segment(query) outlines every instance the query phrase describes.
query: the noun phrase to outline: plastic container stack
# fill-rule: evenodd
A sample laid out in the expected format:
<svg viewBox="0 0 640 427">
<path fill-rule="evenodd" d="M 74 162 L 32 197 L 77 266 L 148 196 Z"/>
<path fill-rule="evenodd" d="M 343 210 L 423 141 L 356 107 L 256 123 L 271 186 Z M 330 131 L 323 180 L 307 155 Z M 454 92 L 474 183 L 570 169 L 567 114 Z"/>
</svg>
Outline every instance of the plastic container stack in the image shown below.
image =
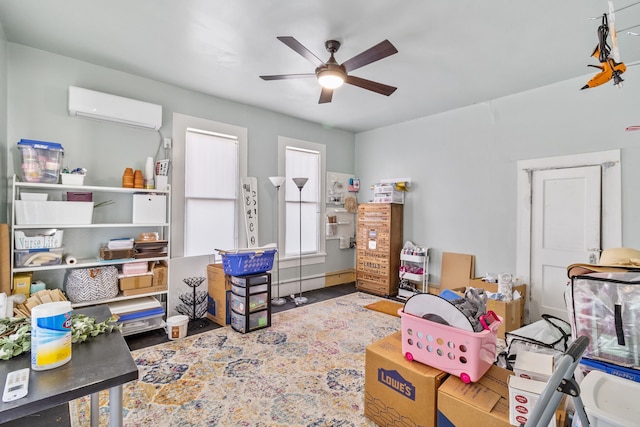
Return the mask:
<svg viewBox="0 0 640 427">
<path fill-rule="evenodd" d="M 57 143 L 33 140 L 21 139 L 18 143 L 18 148 L 21 152 L 22 162 L 21 167 L 23 180 L 27 182 L 46 183 L 58 183 L 64 151 L 62 145 Z"/>
</svg>

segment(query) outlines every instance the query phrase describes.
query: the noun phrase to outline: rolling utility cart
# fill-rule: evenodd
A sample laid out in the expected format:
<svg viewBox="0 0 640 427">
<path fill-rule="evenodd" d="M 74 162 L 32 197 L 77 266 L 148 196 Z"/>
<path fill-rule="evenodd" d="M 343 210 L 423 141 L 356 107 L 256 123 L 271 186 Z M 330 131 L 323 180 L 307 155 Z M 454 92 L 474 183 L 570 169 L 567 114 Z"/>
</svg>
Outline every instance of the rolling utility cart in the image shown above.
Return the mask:
<svg viewBox="0 0 640 427">
<path fill-rule="evenodd" d="M 420 247 L 417 251 L 410 253 L 403 251 L 400 255 L 400 269 L 399 276 L 401 280 L 398 292 L 398 298 L 406 300 L 417 293 L 428 293 L 429 265 L 429 253 L 430 249 Z M 410 289 L 402 287 L 403 279 L 410 285 Z"/>
</svg>

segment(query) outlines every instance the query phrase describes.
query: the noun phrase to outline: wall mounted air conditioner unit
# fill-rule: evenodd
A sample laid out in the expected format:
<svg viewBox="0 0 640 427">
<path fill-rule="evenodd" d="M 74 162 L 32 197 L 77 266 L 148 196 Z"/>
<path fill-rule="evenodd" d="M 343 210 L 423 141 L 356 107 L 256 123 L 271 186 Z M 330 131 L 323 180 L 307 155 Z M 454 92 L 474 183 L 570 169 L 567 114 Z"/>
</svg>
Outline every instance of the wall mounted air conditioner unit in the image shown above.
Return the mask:
<svg viewBox="0 0 640 427">
<path fill-rule="evenodd" d="M 68 108 L 70 116 L 75 116 L 152 130 L 157 130 L 161 127 L 162 121 L 162 106 L 150 103 L 118 96 L 72 86 L 69 86 L 68 101 Z"/>
</svg>

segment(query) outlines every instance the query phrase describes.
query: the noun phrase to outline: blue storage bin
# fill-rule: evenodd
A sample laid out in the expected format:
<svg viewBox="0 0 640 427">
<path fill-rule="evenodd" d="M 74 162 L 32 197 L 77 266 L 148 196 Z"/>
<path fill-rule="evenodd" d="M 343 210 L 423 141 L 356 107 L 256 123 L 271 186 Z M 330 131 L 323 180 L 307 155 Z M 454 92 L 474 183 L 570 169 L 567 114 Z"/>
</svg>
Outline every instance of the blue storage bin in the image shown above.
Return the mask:
<svg viewBox="0 0 640 427">
<path fill-rule="evenodd" d="M 276 249 L 275 249 L 256 252 L 247 252 L 235 253 L 221 252 L 223 268 L 226 274 L 236 276 L 240 276 L 270 271 L 272 269 L 274 257 Z"/>
</svg>

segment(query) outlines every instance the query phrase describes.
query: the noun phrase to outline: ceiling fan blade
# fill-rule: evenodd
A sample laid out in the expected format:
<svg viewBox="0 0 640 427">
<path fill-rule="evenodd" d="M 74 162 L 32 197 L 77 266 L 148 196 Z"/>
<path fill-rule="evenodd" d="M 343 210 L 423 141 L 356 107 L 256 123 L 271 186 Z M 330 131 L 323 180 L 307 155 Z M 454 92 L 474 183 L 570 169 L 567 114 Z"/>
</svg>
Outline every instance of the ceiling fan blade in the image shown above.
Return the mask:
<svg viewBox="0 0 640 427">
<path fill-rule="evenodd" d="M 264 80 L 275 80 L 292 79 L 303 78 L 316 77 L 315 73 L 306 73 L 302 74 L 292 74 L 276 75 L 272 75 L 258 76 Z"/>
<path fill-rule="evenodd" d="M 323 86 L 320 97 L 318 104 L 327 103 L 328 103 L 332 101 L 333 89 L 325 88 Z"/>
<path fill-rule="evenodd" d="M 388 96 L 392 94 L 397 88 L 392 86 L 387 85 L 377 82 L 353 76 L 347 76 L 345 83 L 360 87 L 380 94 Z"/>
<path fill-rule="evenodd" d="M 280 36 L 276 38 L 296 52 L 318 67 L 324 64 L 324 62 L 316 56 L 292 36 Z"/>
<path fill-rule="evenodd" d="M 399 51 L 387 40 L 385 40 L 350 59 L 344 62 L 342 65 L 345 69 L 347 73 L 356 69 L 394 54 Z"/>
</svg>

